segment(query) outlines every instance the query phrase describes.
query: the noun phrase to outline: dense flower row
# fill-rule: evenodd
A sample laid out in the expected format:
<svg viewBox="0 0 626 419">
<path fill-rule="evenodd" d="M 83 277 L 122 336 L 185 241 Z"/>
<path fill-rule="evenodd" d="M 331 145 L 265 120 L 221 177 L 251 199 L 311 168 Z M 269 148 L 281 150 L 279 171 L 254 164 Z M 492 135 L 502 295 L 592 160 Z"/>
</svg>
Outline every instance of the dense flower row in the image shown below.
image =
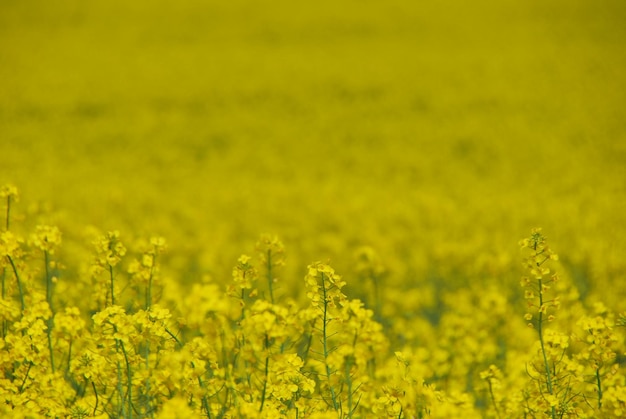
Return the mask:
<svg viewBox="0 0 626 419">
<path fill-rule="evenodd" d="M 326 263 L 316 262 L 308 266 L 299 300 L 279 293 L 286 253 L 283 243 L 275 236 L 263 235 L 257 243 L 255 256 L 242 255 L 234 266 L 228 287 L 205 277 L 181 292 L 175 279 L 163 275 L 161 261 L 167 246 L 161 236 L 129 244 L 118 231 L 97 235 L 84 270 L 65 268 L 59 255 L 63 246 L 62 233 L 56 226 L 38 225 L 31 234 L 21 234 L 10 216 L 19 194 L 14 186 L 4 186 L 0 195 L 6 211 L 0 239 L 0 274 L 2 280 L 0 362 L 3 374 L 0 380 L 0 414 L 13 417 L 189 417 L 346 418 L 369 417 L 409 418 L 426 417 L 622 417 L 626 412 L 626 383 L 623 364 L 625 347 L 624 315 L 618 316 L 599 302 L 588 307 L 568 280 L 553 270 L 558 259 L 539 228 L 521 242 L 525 270 L 518 296 L 508 297 L 505 290 L 483 284 L 460 288 L 442 297 L 444 307 L 454 307 L 413 320 L 411 330 L 402 331 L 403 319 L 387 317 L 381 297 L 386 268 L 372 248 L 358 250 L 353 278 L 345 279 Z M 57 292 L 70 287 L 81 289 L 83 295 Z M 355 288 L 364 299 L 351 298 L 346 289 Z M 519 301 L 526 301 L 527 313 L 517 309 Z"/>
</svg>

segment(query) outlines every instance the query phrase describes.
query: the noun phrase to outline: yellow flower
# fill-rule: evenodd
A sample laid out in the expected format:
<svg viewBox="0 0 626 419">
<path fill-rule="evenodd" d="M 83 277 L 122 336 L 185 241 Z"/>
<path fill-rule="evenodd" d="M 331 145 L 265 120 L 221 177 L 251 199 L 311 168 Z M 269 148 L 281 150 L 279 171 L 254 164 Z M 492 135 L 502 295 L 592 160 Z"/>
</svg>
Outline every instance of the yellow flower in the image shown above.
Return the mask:
<svg viewBox="0 0 626 419">
<path fill-rule="evenodd" d="M 15 185 L 11 184 L 4 184 L 0 189 L 0 198 L 4 199 L 5 198 L 12 199 L 17 202 L 19 198 L 19 193 L 18 189 Z"/>
<path fill-rule="evenodd" d="M 94 243 L 97 253 L 97 262 L 102 266 L 108 266 L 112 267 L 118 264 L 126 253 L 126 249 L 120 240 L 120 235 L 119 231 L 110 231 L 96 240 Z"/>
<path fill-rule="evenodd" d="M 285 247 L 281 240 L 276 235 L 262 234 L 256 244 L 256 248 L 259 253 L 262 264 L 271 264 L 272 267 L 284 266 L 285 262 Z"/>
<path fill-rule="evenodd" d="M 158 236 L 157 237 L 153 237 L 150 239 L 150 243 L 153 247 L 154 250 L 153 250 L 155 254 L 159 254 L 163 252 L 166 248 L 167 244 L 165 238 Z"/>
<path fill-rule="evenodd" d="M 22 242 L 21 238 L 20 238 L 15 235 L 10 231 L 4 231 L 0 233 L 0 256 L 4 258 L 6 256 L 15 257 L 19 256 L 20 252 L 20 247 Z"/>
<path fill-rule="evenodd" d="M 346 284 L 339 275 L 335 274 L 334 269 L 328 265 L 320 262 L 316 262 L 308 266 L 307 273 L 305 280 L 305 284 L 308 291 L 307 294 L 313 306 L 319 306 L 320 302 L 324 300 L 331 307 L 335 307 L 337 303 L 345 301 L 347 297 L 340 291 Z"/>
<path fill-rule="evenodd" d="M 55 326 L 54 331 L 57 333 L 65 333 L 75 339 L 79 337 L 79 333 L 85 328 L 85 322 L 81 316 L 78 307 L 67 306 L 62 313 L 57 313 L 54 319 L 54 324 Z"/>
<path fill-rule="evenodd" d="M 233 281 L 237 287 L 241 290 L 246 289 L 252 289 L 254 284 L 257 280 L 257 272 L 255 268 L 250 263 L 250 257 L 246 255 L 241 255 L 238 259 L 238 263 L 233 269 L 232 273 Z"/>
<path fill-rule="evenodd" d="M 164 403 L 156 417 L 158 419 L 179 419 L 198 418 L 202 417 L 200 412 L 193 410 L 184 396 L 179 395 L 169 399 Z"/>
<path fill-rule="evenodd" d="M 52 255 L 57 247 L 61 244 L 61 231 L 55 226 L 40 225 L 36 227 L 36 232 L 31 235 L 30 239 L 30 243 L 35 247 L 39 249 Z"/>
</svg>

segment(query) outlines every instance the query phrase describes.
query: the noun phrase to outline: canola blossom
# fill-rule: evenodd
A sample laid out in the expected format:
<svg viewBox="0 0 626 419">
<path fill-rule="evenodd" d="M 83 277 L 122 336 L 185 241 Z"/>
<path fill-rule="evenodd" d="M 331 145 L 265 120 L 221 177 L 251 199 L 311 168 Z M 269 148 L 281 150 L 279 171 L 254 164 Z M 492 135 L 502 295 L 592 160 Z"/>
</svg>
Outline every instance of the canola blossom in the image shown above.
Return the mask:
<svg viewBox="0 0 626 419">
<path fill-rule="evenodd" d="M 626 416 L 626 127 L 622 113 L 626 106 L 625 4 L 622 0 L 493 2 L 320 0 L 314 3 L 234 1 L 2 1 L 0 12 L 0 418 L 338 418 L 551 418 L 620 418 Z"/>
<path fill-rule="evenodd" d="M 552 266 L 559 261 L 541 228 L 532 229 L 529 237 L 521 240 L 523 274 L 519 294 L 511 300 L 526 303 L 526 314 L 511 307 L 497 288 L 462 288 L 448 294 L 450 312 L 438 313 L 438 324 L 427 318 L 412 323 L 421 329 L 403 332 L 391 323 L 402 315 L 379 301 L 378 293 L 359 299 L 347 295 L 347 281 L 325 262 L 310 263 L 301 282 L 304 292 L 296 299 L 272 290 L 280 281 L 273 278 L 285 263 L 286 248 L 277 236 L 264 234 L 257 243 L 258 257 L 239 256 L 228 285 L 206 278 L 191 289 L 168 296 L 176 280 L 162 275 L 162 258 L 168 253 L 165 238 L 155 237 L 126 245 L 120 231 L 107 232 L 92 241 L 83 271 L 88 275 L 79 278 L 61 263 L 62 234 L 59 228 L 38 224 L 28 241 L 6 229 L 2 235 L 2 341 L 0 362 L 3 368 L 1 412 L 14 417 L 172 417 L 174 411 L 192 417 L 387 417 L 391 418 L 420 417 L 621 417 L 625 404 L 626 388 L 621 360 L 625 347 L 624 312 L 619 317 L 600 302 L 588 307 L 577 293 L 572 282 L 559 276 Z M 371 248 L 357 250 L 354 278 L 382 276 L 381 261 Z M 59 294 L 56 286 L 65 282 L 85 282 L 83 299 L 77 293 Z M 268 282 L 259 280 L 266 269 Z"/>
</svg>

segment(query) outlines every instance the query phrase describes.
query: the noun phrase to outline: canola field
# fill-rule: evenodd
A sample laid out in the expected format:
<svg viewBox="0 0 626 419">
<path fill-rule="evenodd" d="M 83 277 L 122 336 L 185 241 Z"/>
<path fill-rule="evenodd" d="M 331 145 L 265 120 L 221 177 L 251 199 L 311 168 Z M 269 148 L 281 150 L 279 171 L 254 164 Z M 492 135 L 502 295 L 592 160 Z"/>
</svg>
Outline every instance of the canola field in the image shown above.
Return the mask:
<svg viewBox="0 0 626 419">
<path fill-rule="evenodd" d="M 310 3 L 233 1 L 3 0 L 0 11 L 0 416 L 15 418 L 616 418 L 626 416 L 626 27 L 626 3 L 620 0 L 489 1 L 323 0 Z"/>
</svg>

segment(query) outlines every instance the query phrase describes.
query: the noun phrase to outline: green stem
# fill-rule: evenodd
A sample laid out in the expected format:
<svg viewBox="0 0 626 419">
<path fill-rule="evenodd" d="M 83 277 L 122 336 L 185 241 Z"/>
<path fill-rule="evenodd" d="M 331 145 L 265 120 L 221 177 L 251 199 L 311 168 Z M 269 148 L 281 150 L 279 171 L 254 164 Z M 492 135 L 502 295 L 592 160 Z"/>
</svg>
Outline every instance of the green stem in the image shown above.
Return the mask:
<svg viewBox="0 0 626 419">
<path fill-rule="evenodd" d="M 18 289 L 20 297 L 21 308 L 22 312 L 25 310 L 24 291 L 23 293 L 22 283 L 18 272 L 15 264 L 11 256 L 7 255 L 7 259 L 8 259 L 12 268 L 17 281 Z"/>
<path fill-rule="evenodd" d="M 489 391 L 490 395 L 496 414 L 497 418 L 500 419 L 501 417 L 497 403 L 493 392 L 493 388 L 491 380 L 489 378 L 488 383 Z"/>
<path fill-rule="evenodd" d="M 45 275 L 46 285 L 46 300 L 48 304 L 51 311 L 53 310 L 52 303 L 52 291 L 53 285 L 51 276 L 49 270 L 50 257 L 48 252 L 44 250 Z"/>
<path fill-rule="evenodd" d="M 66 370 L 66 374 L 69 375 L 71 362 L 72 350 L 73 339 L 70 337 L 69 341 L 68 354 L 67 366 Z"/>
<path fill-rule="evenodd" d="M 125 411 L 124 394 L 122 386 L 122 375 L 121 366 L 119 361 L 120 360 L 116 361 L 117 373 L 117 396 L 118 402 L 116 407 L 119 413 L 121 410 L 121 416 L 125 418 Z M 116 339 L 116 353 L 119 349 L 119 340 Z"/>
<path fill-rule="evenodd" d="M 128 398 L 128 419 L 132 419 L 132 411 L 133 413 L 132 404 L 132 370 L 129 362 L 127 353 L 125 349 L 124 343 L 120 340 L 119 342 L 121 346 L 125 361 L 126 367 L 127 376 Z"/>
<path fill-rule="evenodd" d="M 5 231 L 9 231 L 10 224 L 9 219 L 10 221 L 10 196 L 7 196 L 6 222 L 5 227 Z M 5 300 L 6 291 L 5 284 L 6 268 L 3 268 L 2 275 L 2 299 Z M 5 337 L 8 330 L 8 323 L 5 318 L 2 322 L 2 337 Z"/>
<path fill-rule="evenodd" d="M 269 288 L 270 296 L 270 300 L 273 305 L 274 303 L 273 287 L 272 268 L 271 251 L 269 248 L 267 251 L 267 276 Z"/>
<path fill-rule="evenodd" d="M 152 303 L 152 284 L 153 280 L 154 268 L 156 261 L 156 251 L 154 255 L 153 254 L 152 264 L 150 268 L 150 273 L 146 289 L 145 302 L 145 306 L 146 312 L 150 310 Z M 146 378 L 145 389 L 145 396 L 146 394 L 145 403 L 145 411 L 148 412 L 150 411 L 150 407 L 151 399 L 150 392 L 151 388 L 150 375 Z M 148 340 L 146 343 L 144 354 L 145 365 L 146 371 L 151 371 L 149 367 L 150 344 Z M 149 416 L 152 417 L 152 414 Z"/>
<path fill-rule="evenodd" d="M 147 341 L 144 357 L 146 371 L 148 371 L 148 375 L 146 379 L 145 388 L 145 412 L 151 412 L 150 406 L 151 402 L 151 397 L 150 393 L 151 389 L 151 373 L 152 371 L 149 366 L 150 345 Z M 148 415 L 151 417 L 154 415 L 150 414 Z"/>
<path fill-rule="evenodd" d="M 6 224 L 5 228 L 7 232 L 9 229 L 10 207 L 10 196 L 7 196 L 7 205 L 6 220 Z M 3 267 L 2 274 L 2 299 L 4 300 L 5 299 L 6 291 L 5 284 L 6 268 Z M 7 322 L 5 318 L 2 323 L 2 335 L 3 339 L 6 335 L 7 329 Z"/>
<path fill-rule="evenodd" d="M 5 278 L 6 280 L 6 269 L 4 266 L 2 270 L 2 274 L 1 295 L 3 300 L 5 299 L 6 293 Z M 8 329 L 8 323 L 6 319 L 2 319 L 1 333 L 1 337 L 5 339 Z"/>
<path fill-rule="evenodd" d="M 126 367 L 127 383 L 128 391 L 127 395 L 128 399 L 128 413 L 126 413 L 126 394 L 124 396 L 122 374 L 122 368 L 118 359 L 116 363 L 117 367 L 117 381 L 118 413 L 121 408 L 121 417 L 127 418 L 127 417 L 132 419 L 132 373 L 126 350 L 123 342 L 119 339 L 115 338 L 115 350 L 118 354 L 121 348 L 125 361 Z M 113 329 L 116 335 L 119 332 L 116 324 L 112 323 Z"/>
<path fill-rule="evenodd" d="M 245 317 L 245 303 L 246 305 L 245 296 L 245 290 L 243 287 L 241 290 L 241 314 L 239 319 L 238 322 L 241 322 Z"/>
<path fill-rule="evenodd" d="M 331 396 L 333 407 L 336 412 L 339 408 L 336 395 L 333 387 L 331 381 L 331 370 L 328 364 L 328 359 L 330 352 L 328 346 L 327 326 L 330 320 L 328 320 L 328 308 L 327 293 L 324 275 L 322 272 L 321 277 L 324 303 L 323 316 L 323 323 L 322 327 L 323 331 L 323 352 L 325 363 L 325 367 L 329 389 Z"/>
<path fill-rule="evenodd" d="M 29 374 L 33 364 L 32 362 L 28 361 L 28 368 L 25 375 L 23 380 L 19 388 L 19 394 L 23 393 L 27 379 L 29 378 Z"/>
<path fill-rule="evenodd" d="M 184 347 L 183 346 L 182 342 L 179 339 L 179 338 L 170 331 L 169 328 L 165 327 L 165 331 L 173 338 L 179 347 L 180 348 Z"/>
<path fill-rule="evenodd" d="M 267 333 L 265 335 L 264 344 L 265 350 L 268 351 L 266 357 L 265 362 L 264 377 L 264 381 L 261 400 L 261 404 L 258 412 L 262 412 L 263 409 L 266 396 L 267 385 L 269 372 L 269 339 Z"/>
<path fill-rule="evenodd" d="M 93 414 L 93 416 L 96 416 L 98 406 L 99 402 L 99 398 L 96 386 L 94 382 L 92 381 L 91 380 L 92 387 L 94 391 L 95 397 L 95 404 Z"/>
<path fill-rule="evenodd" d="M 110 279 L 111 299 L 112 306 L 113 305 L 115 305 L 115 300 L 114 285 L 114 281 L 113 266 L 109 264 L 108 267 L 109 267 Z"/>
<path fill-rule="evenodd" d="M 348 402 L 348 418 L 351 419 L 353 416 L 353 404 L 352 379 L 350 369 L 351 371 L 351 358 L 348 358 L 345 362 L 345 373 L 347 386 Z"/>
<path fill-rule="evenodd" d="M 550 367 L 547 356 L 544 343 L 543 334 L 543 329 L 542 325 L 543 321 L 543 312 L 541 311 L 543 306 L 543 297 L 542 280 L 538 278 L 539 294 L 539 307 L 538 328 L 538 332 L 542 354 L 543 355 L 544 363 L 546 374 L 546 382 L 549 394 L 554 396 Z M 556 410 L 555 406 L 551 406 L 551 415 L 553 419 L 556 419 Z"/>
<path fill-rule="evenodd" d="M 147 310 L 151 307 L 152 303 L 152 287 L 154 271 L 154 267 L 156 263 L 156 249 L 155 252 L 153 256 L 148 283 L 146 290 L 146 310 Z"/>
<path fill-rule="evenodd" d="M 54 374 L 55 371 L 54 354 L 52 342 L 52 330 L 54 326 L 54 312 L 52 304 L 52 291 L 53 285 L 51 276 L 49 270 L 49 266 L 50 260 L 48 252 L 44 250 L 45 275 L 46 283 L 46 299 L 51 312 L 51 316 L 46 320 L 47 326 L 46 332 L 50 357 L 51 370 Z"/>
<path fill-rule="evenodd" d="M 51 369 L 54 374 L 55 371 L 54 354 L 52 342 L 51 329 L 53 326 L 53 319 L 51 319 L 53 318 L 47 319 L 47 336 L 48 346 L 50 358 Z"/>
<path fill-rule="evenodd" d="M 598 409 L 601 410 L 602 408 L 602 398 L 603 396 L 602 389 L 601 385 L 600 368 L 596 368 L 596 380 L 598 391 Z"/>
<path fill-rule="evenodd" d="M 201 409 L 204 409 L 207 413 L 207 417 L 211 418 L 210 406 L 209 406 L 207 397 L 206 392 L 203 392 L 203 395 L 201 401 L 202 406 Z M 202 379 L 200 374 L 197 378 L 199 386 L 204 389 L 205 387 L 203 380 Z M 193 369 L 197 368 L 196 367 L 195 364 L 192 360 L 190 364 Z"/>
</svg>

